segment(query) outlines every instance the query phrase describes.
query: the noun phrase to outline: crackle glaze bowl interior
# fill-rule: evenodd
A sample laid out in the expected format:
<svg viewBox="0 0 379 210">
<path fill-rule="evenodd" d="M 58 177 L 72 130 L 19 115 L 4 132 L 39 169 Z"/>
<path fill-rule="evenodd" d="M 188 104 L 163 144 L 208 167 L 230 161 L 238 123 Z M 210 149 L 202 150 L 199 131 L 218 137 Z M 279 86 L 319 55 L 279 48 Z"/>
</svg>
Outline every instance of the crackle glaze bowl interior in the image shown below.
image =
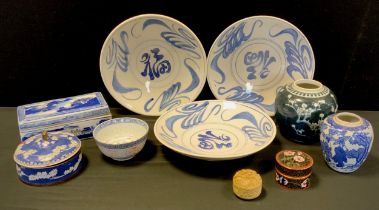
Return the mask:
<svg viewBox="0 0 379 210">
<path fill-rule="evenodd" d="M 104 122 L 98 125 L 94 130 L 93 135 L 96 143 L 103 154 L 113 159 L 120 161 L 131 159 L 133 157 L 142 150 L 146 141 L 149 128 L 146 122 L 142 120 L 135 118 L 123 117 L 125 118 L 117 118 L 110 120 Z"/>
<path fill-rule="evenodd" d="M 221 99 L 239 101 L 256 105 L 261 109 L 273 117 L 275 109 L 274 104 L 277 89 L 281 86 L 285 85 L 299 79 L 312 79 L 314 74 L 315 66 L 314 55 L 310 44 L 305 36 L 300 30 L 290 23 L 284 20 L 275 17 L 267 16 L 253 16 L 241 20 L 234 23 L 224 30 L 214 42 L 208 55 L 208 67 L 207 80 L 212 92 L 217 99 Z"/>
<path fill-rule="evenodd" d="M 153 14 L 146 14 L 133 17 L 121 23 L 109 34 L 104 43 L 101 51 L 100 60 L 100 66 L 101 76 L 106 87 L 115 100 L 128 109 L 135 112 L 143 115 L 158 116 L 169 109 L 188 102 L 194 101 L 200 93 L 206 81 L 206 55 L 201 43 L 194 33 L 186 26 L 182 23 L 172 18 L 166 16 Z"/>
<path fill-rule="evenodd" d="M 224 160 L 240 158 L 253 154 L 267 147 L 273 140 L 276 134 L 276 127 L 273 121 L 265 112 L 254 106 L 247 104 L 233 101 L 213 100 L 192 102 L 178 107 L 167 112 L 160 116 L 156 122 L 154 128 L 155 135 L 160 142 L 167 147 L 177 152 L 190 157 L 208 160 Z"/>
</svg>

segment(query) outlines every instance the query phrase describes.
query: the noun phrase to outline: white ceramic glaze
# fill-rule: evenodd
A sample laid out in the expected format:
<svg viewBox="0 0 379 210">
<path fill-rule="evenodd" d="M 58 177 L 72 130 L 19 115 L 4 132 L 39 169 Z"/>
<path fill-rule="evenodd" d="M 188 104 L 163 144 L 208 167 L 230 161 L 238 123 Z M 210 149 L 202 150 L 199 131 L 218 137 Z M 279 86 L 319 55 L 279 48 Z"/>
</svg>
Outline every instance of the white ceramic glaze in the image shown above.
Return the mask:
<svg viewBox="0 0 379 210">
<path fill-rule="evenodd" d="M 223 31 L 214 42 L 208 55 L 208 68 L 207 79 L 210 87 L 214 95 L 217 99 L 221 99 L 238 101 L 256 105 L 273 117 L 275 108 L 274 104 L 277 88 L 284 85 L 292 82 L 298 79 L 312 79 L 315 68 L 315 63 L 312 49 L 307 39 L 301 31 L 289 22 L 275 17 L 267 16 L 253 16 L 241 20 L 234 23 Z"/>
<path fill-rule="evenodd" d="M 276 136 L 276 128 L 274 123 L 268 115 L 257 107 L 238 102 L 218 100 L 210 100 L 208 101 L 199 101 L 186 104 L 167 112 L 158 118 L 155 124 L 154 129 L 155 136 L 162 144 L 175 151 L 191 157 L 208 160 L 223 160 L 240 158 L 258 152 L 270 144 Z"/>
<path fill-rule="evenodd" d="M 117 118 L 104 122 L 95 128 L 93 135 L 99 148 L 103 154 L 116 160 L 121 161 L 130 159 L 136 155 L 137 153 L 141 151 L 146 141 L 149 128 L 146 122 L 136 118 L 132 118 L 127 117 L 123 118 Z"/>
<path fill-rule="evenodd" d="M 157 116 L 168 110 L 181 104 L 193 101 L 200 93 L 206 81 L 206 55 L 201 43 L 194 33 L 182 23 L 172 18 L 166 16 L 153 14 L 146 14 L 130 18 L 118 25 L 109 35 L 103 45 L 100 57 L 100 70 L 103 81 L 107 89 L 113 97 L 122 105 L 126 108 L 140 114 Z"/>
</svg>

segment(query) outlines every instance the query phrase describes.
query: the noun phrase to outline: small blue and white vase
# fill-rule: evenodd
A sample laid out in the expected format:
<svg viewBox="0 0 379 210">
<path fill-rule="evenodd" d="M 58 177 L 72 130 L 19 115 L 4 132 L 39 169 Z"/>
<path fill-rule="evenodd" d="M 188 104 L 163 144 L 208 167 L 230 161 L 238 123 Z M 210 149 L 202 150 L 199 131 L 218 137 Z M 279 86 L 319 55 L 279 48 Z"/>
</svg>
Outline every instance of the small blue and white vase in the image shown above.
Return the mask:
<svg viewBox="0 0 379 210">
<path fill-rule="evenodd" d="M 371 149 L 374 137 L 373 129 L 369 121 L 355 114 L 346 112 L 335 114 L 330 116 L 325 119 L 321 126 L 321 133 L 320 138 L 323 155 L 327 164 L 336 171 L 344 173 L 348 173 L 356 171 L 363 163 L 366 159 Z"/>
<path fill-rule="evenodd" d="M 317 81 L 309 79 L 301 79 L 278 89 L 275 104 L 276 113 L 275 114 L 276 122 L 278 125 L 282 135 L 288 139 L 298 143 L 309 144 L 319 141 L 320 129 L 319 131 L 320 125 L 325 118 L 330 115 L 336 113 L 338 107 L 336 97 L 330 89 Z"/>
</svg>

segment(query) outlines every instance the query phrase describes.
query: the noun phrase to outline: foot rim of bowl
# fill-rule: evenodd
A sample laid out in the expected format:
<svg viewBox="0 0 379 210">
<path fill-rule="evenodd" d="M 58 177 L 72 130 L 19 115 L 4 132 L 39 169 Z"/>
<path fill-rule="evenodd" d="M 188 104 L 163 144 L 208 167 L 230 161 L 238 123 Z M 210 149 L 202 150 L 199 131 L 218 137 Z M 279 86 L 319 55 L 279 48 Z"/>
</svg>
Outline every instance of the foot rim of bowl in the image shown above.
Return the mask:
<svg viewBox="0 0 379 210">
<path fill-rule="evenodd" d="M 120 158 L 112 158 L 113 160 L 118 161 L 124 161 L 132 159 L 134 156 L 128 156 L 130 157 Z"/>
</svg>

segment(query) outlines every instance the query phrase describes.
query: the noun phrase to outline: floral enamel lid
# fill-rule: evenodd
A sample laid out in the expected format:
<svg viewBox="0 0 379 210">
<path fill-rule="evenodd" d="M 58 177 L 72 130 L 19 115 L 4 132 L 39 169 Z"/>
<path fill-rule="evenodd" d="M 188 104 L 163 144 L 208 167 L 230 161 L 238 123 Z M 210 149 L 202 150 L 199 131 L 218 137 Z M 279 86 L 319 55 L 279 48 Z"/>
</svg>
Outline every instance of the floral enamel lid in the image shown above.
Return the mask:
<svg viewBox="0 0 379 210">
<path fill-rule="evenodd" d="M 312 157 L 304 152 L 297 150 L 285 150 L 278 152 L 276 155 L 276 168 L 281 172 L 287 175 L 294 176 L 303 176 L 307 175 L 311 173 L 311 168 L 313 165 L 313 161 Z"/>
<path fill-rule="evenodd" d="M 30 138 L 18 145 L 14 154 L 14 159 L 16 163 L 22 166 L 30 168 L 43 168 L 61 163 L 65 161 L 75 155 L 80 150 L 81 144 L 80 140 L 73 134 L 69 133 L 59 132 L 48 132 L 44 131 L 43 133 L 30 137 Z"/>
</svg>

